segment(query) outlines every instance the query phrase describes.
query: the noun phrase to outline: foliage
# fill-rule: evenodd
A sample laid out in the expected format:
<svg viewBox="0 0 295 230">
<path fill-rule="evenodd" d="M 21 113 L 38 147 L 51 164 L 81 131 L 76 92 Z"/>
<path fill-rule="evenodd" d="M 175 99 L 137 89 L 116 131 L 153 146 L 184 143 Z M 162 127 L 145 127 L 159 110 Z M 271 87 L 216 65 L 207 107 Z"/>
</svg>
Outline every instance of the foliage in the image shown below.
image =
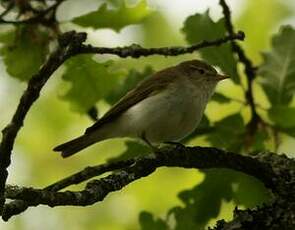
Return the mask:
<svg viewBox="0 0 295 230">
<path fill-rule="evenodd" d="M 270 118 L 276 127 L 281 131 L 288 134 L 289 135 L 295 137 L 295 109 L 294 107 L 280 106 L 274 106 L 268 110 L 268 114 Z"/>
<path fill-rule="evenodd" d="M 240 152 L 243 145 L 244 138 L 245 132 L 245 127 L 242 116 L 238 113 L 239 114 L 234 114 L 227 117 L 219 121 L 214 124 L 215 130 L 215 132 L 211 133 L 207 138 L 210 143 L 214 146 L 224 148 L 230 151 L 236 152 Z"/>
<path fill-rule="evenodd" d="M 261 66 L 259 70 L 261 77 L 261 83 L 271 104 L 276 105 L 288 105 L 291 101 L 293 97 L 295 90 L 295 46 L 294 42 L 295 38 L 295 30 L 290 26 L 283 26 L 277 35 L 273 36 L 272 41 L 272 51 L 264 54 L 264 62 Z"/>
<path fill-rule="evenodd" d="M 264 1 L 249 1 L 246 9 L 238 20 L 236 30 L 241 29 L 246 32 L 246 41 L 241 45 L 253 60 L 258 77 L 253 80 L 258 87 L 254 89 L 254 104 L 262 121 L 253 136 L 249 136 L 249 123 L 250 119 L 248 98 L 236 98 L 242 103 L 233 110 L 231 93 L 235 90 L 230 89 L 228 93 L 224 94 L 227 89 L 214 94 L 212 100 L 216 102 L 216 113 L 227 114 L 220 119 L 209 115 L 204 116 L 197 129 L 182 141 L 185 143 L 193 142 L 241 153 L 252 151 L 266 151 L 276 138 L 272 131 L 278 132 L 279 138 L 283 132 L 295 138 L 295 112 L 294 103 L 295 81 L 295 30 L 291 25 L 283 26 L 270 38 L 270 33 L 279 21 L 293 12 L 274 0 Z M 61 140 L 56 140 L 57 132 L 64 136 L 76 129 L 85 129 L 84 120 L 86 116 L 78 119 L 75 113 L 84 114 L 95 105 L 100 109 L 97 102 L 103 101 L 110 105 L 115 103 L 142 80 L 149 76 L 160 66 L 168 66 L 172 63 L 181 61 L 183 57 L 165 59 L 161 57 L 151 57 L 144 59 L 136 59 L 132 65 L 125 65 L 123 61 L 116 59 L 112 61 L 98 61 L 92 55 L 79 55 L 68 60 L 64 65 L 62 79 L 70 87 L 64 90 L 61 98 L 69 103 L 74 113 L 63 111 L 55 95 L 57 88 L 53 85 L 53 92 L 37 107 L 41 112 L 33 112 L 32 118 L 28 121 L 34 131 L 23 130 L 25 132 L 34 135 L 48 131 L 47 140 L 40 138 L 35 147 L 28 147 L 29 151 L 23 146 L 32 145 L 31 139 L 26 141 L 20 140 L 19 146 L 26 152 L 33 152 L 34 161 L 42 159 L 53 168 L 58 166 L 60 172 L 73 171 L 82 163 L 74 160 L 72 165 L 54 161 L 52 155 L 39 155 L 44 140 L 50 149 L 53 144 Z M 91 28 L 96 31 L 106 28 L 118 32 L 130 25 L 139 24 L 135 34 L 143 40 L 135 41 L 149 47 L 184 44 L 183 40 L 174 27 L 165 16 L 157 11 L 152 12 L 146 0 L 140 0 L 131 5 L 119 0 L 107 0 L 97 10 L 74 18 L 71 24 L 63 27 L 59 25 L 53 28 L 41 25 L 20 24 L 6 30 L 0 30 L 0 53 L 7 72 L 12 77 L 22 81 L 28 81 L 39 69 L 50 52 L 49 45 L 52 38 L 54 48 L 59 30 L 69 30 L 77 28 L 84 30 Z M 224 215 L 224 205 L 229 204 L 250 209 L 268 200 L 269 196 L 262 184 L 253 178 L 232 171 L 216 169 L 197 173 L 204 176 L 203 181 L 198 182 L 191 178 L 190 187 L 178 193 L 178 204 L 172 204 L 166 214 L 166 219 L 157 217 L 160 211 L 146 212 L 140 212 L 139 221 L 142 230 L 151 229 L 203 229 L 213 219 Z M 204 40 L 211 40 L 223 37 L 227 34 L 224 17 L 215 21 L 210 17 L 209 10 L 204 13 L 197 13 L 187 17 L 183 24 L 182 31 L 187 44 L 194 44 Z M 237 64 L 238 57 L 232 52 L 231 44 L 227 43 L 217 47 L 210 47 L 199 51 L 201 58 L 214 65 L 220 67 L 222 71 L 230 75 L 235 87 L 244 93 L 246 77 Z M 132 158 L 150 151 L 147 147 L 139 142 L 129 139 L 118 145 L 101 143 L 100 152 L 107 152 L 100 159 L 89 154 L 90 162 L 105 159 L 110 162 Z M 101 212 L 98 221 L 111 223 L 114 217 L 106 212 L 107 208 L 112 209 L 114 205 L 108 203 L 108 207 Z M 145 193 L 146 188 L 141 188 L 136 196 L 140 197 L 138 203 L 148 199 Z M 88 218 L 95 224 L 88 229 L 96 228 L 96 216 L 90 214 Z M 158 194 L 148 194 L 153 203 L 162 203 L 156 201 Z M 107 155 L 111 149 L 120 153 L 115 157 Z M 271 48 L 259 56 L 260 51 L 267 49 L 267 44 L 271 39 Z M 262 6 L 270 10 L 262 10 L 257 18 L 257 10 Z M 163 187 L 161 192 L 169 195 L 170 189 Z M 177 176 L 173 172 L 166 177 L 172 180 Z M 266 96 L 266 100 L 258 98 L 263 92 Z M 107 220 L 103 218 L 108 215 L 113 217 Z M 44 117 L 49 111 L 51 116 Z M 121 208 L 123 217 L 125 210 Z M 171 226 L 171 218 L 175 222 Z M 145 65 L 152 63 L 152 67 Z M 82 162 L 83 166 L 89 162 Z M 119 67 L 118 62 L 124 65 Z M 160 185 L 153 183 L 155 187 Z M 258 61 L 261 57 L 262 63 Z"/>
<path fill-rule="evenodd" d="M 125 2 L 123 1 L 118 9 L 108 9 L 108 5 L 105 3 L 100 6 L 98 10 L 89 13 L 85 15 L 80 16 L 73 19 L 73 22 L 78 25 L 85 27 L 91 27 L 94 29 L 106 28 L 110 28 L 118 32 L 123 28 L 128 25 L 140 23 L 149 13 L 149 8 L 148 10 L 147 4 L 145 0 L 141 0 L 138 4 L 133 7 L 127 7 Z"/>
<path fill-rule="evenodd" d="M 247 42 L 240 43 L 244 47 L 251 59 L 260 63 L 261 59 L 261 51 L 268 48 L 270 38 L 275 28 L 284 20 L 285 20 L 292 15 L 292 7 L 289 7 L 286 1 L 274 0 L 261 0 L 257 1 L 248 1 L 243 10 L 240 17 L 236 21 L 236 27 L 244 31 L 247 36 Z M 264 9 L 259 11 L 259 17 L 257 13 L 257 9 Z"/>
<path fill-rule="evenodd" d="M 231 100 L 231 99 L 224 95 L 220 93 L 216 92 L 216 94 L 215 92 L 211 99 L 212 100 L 217 102 L 223 104 L 229 103 Z"/>
<path fill-rule="evenodd" d="M 278 106 L 273 106 L 268 112 L 271 119 L 274 123 L 280 127 L 285 128 L 290 128 L 295 127 L 295 109 L 294 107 Z"/>
<path fill-rule="evenodd" d="M 159 219 L 154 219 L 153 215 L 147 212 L 141 212 L 139 218 L 139 220 L 141 227 L 142 230 L 148 230 L 152 229 L 157 230 L 164 230 L 168 229 L 168 225 L 163 220 Z"/>
<path fill-rule="evenodd" d="M 121 79 L 120 83 L 115 87 L 113 89 L 106 97 L 106 101 L 110 104 L 114 104 L 116 102 L 122 97 L 130 90 L 134 88 L 139 82 L 150 76 L 153 72 L 152 68 L 150 67 L 146 67 L 143 72 L 140 72 L 134 69 L 129 70 L 129 71 L 128 75 Z"/>
<path fill-rule="evenodd" d="M 290 104 L 293 98 L 295 91 L 295 47 L 294 43 L 295 37 L 295 30 L 290 26 L 284 26 L 280 28 L 280 32 L 272 37 L 272 51 L 263 54 L 264 60 L 263 64 L 260 66 L 259 71 L 262 86 L 271 104 L 271 107 L 268 111 L 269 117 L 280 130 L 294 137 L 295 123 L 294 119 L 295 115 L 294 107 L 290 107 Z"/>
<path fill-rule="evenodd" d="M 111 92 L 111 91 L 118 82 L 120 76 L 120 72 L 112 72 L 110 69 L 111 62 L 99 63 L 92 59 L 92 57 L 88 55 L 82 55 L 73 58 L 67 61 L 66 66 L 66 70 L 62 77 L 66 81 L 71 82 L 71 87 L 67 93 L 63 97 L 64 99 L 73 102 L 73 109 L 80 112 L 85 112 L 89 110 L 98 100 L 102 99 Z"/>
<path fill-rule="evenodd" d="M 240 173 L 235 172 L 228 170 L 217 169 L 215 170 L 209 170 L 205 171 L 205 179 L 199 184 L 191 189 L 182 191 L 178 195 L 179 199 L 182 201 L 183 205 L 171 208 L 168 212 L 168 219 L 174 217 L 177 225 L 172 229 L 178 230 L 195 229 L 204 229 L 210 220 L 218 217 L 223 202 L 230 202 L 232 199 L 236 205 L 241 205 L 247 208 L 251 208 L 257 205 L 267 201 L 270 197 L 267 191 L 260 182 Z M 155 229 L 163 229 L 159 227 L 167 225 L 169 221 L 158 219 L 156 222 L 151 213 L 141 213 L 140 222 L 143 230 L 147 226 L 155 226 Z M 255 193 L 255 197 L 251 196 Z M 143 214 L 145 217 L 143 222 Z"/>
<path fill-rule="evenodd" d="M 224 20 L 223 18 L 215 22 L 211 19 L 209 15 L 209 11 L 207 11 L 203 14 L 196 14 L 187 18 L 184 24 L 183 31 L 185 33 L 187 41 L 191 44 L 197 43 L 205 39 L 204 38 L 208 39 L 215 39 L 223 36 L 227 33 L 224 24 Z M 236 61 L 232 52 L 231 47 L 229 43 L 221 45 L 220 47 L 210 47 L 206 49 L 200 51 L 202 57 L 210 63 L 218 66 L 226 73 L 230 75 L 232 79 L 235 83 L 239 83 L 239 80 L 237 72 Z"/>
<path fill-rule="evenodd" d="M 0 52 L 4 62 L 6 66 L 6 69 L 9 75 L 23 81 L 29 80 L 33 74 L 35 74 L 43 63 L 45 59 L 48 52 L 48 48 L 49 38 L 47 33 L 29 26 L 24 26 L 17 28 L 15 28 L 4 33 L 0 34 L 0 41 L 2 45 Z"/>
</svg>

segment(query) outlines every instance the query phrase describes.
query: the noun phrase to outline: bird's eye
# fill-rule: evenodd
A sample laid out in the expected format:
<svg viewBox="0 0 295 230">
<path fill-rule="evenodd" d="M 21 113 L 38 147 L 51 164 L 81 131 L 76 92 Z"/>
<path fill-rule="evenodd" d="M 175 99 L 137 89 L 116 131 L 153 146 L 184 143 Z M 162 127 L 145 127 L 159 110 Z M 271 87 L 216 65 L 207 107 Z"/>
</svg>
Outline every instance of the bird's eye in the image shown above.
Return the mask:
<svg viewBox="0 0 295 230">
<path fill-rule="evenodd" d="M 205 74 L 205 70 L 196 66 L 192 65 L 190 66 L 193 70 L 197 70 L 200 74 L 203 74 L 201 75 Z"/>
<path fill-rule="evenodd" d="M 198 70 L 200 74 L 204 74 L 206 72 L 202 69 L 198 69 Z"/>
</svg>

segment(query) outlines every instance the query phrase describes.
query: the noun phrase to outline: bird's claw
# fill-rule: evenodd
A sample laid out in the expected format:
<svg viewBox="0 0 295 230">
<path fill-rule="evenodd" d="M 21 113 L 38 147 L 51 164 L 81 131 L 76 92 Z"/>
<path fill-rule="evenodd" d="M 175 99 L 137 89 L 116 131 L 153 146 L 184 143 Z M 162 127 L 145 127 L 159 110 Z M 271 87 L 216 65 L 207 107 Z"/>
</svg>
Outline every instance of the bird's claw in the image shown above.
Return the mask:
<svg viewBox="0 0 295 230">
<path fill-rule="evenodd" d="M 170 141 L 166 141 L 168 142 L 164 142 L 164 144 L 167 144 L 171 146 L 176 146 L 174 147 L 178 150 L 182 150 L 186 148 L 185 147 L 182 143 Z"/>
</svg>

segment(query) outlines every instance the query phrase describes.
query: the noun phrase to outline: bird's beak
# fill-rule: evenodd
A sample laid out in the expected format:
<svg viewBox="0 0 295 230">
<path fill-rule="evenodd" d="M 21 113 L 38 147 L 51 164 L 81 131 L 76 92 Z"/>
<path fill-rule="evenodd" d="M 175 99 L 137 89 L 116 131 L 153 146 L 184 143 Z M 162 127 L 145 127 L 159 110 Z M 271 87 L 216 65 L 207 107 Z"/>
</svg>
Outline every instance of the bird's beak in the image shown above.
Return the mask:
<svg viewBox="0 0 295 230">
<path fill-rule="evenodd" d="M 219 81 L 230 78 L 231 77 L 227 75 L 217 74 L 216 73 L 215 78 L 218 82 Z"/>
</svg>

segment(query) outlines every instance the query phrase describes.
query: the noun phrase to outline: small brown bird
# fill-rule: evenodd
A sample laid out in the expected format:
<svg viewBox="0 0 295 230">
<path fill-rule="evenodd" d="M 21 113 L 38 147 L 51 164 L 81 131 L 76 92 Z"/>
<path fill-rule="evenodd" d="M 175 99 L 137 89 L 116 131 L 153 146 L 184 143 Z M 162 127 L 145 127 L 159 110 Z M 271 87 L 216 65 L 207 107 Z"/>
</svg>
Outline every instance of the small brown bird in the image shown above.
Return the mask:
<svg viewBox="0 0 295 230">
<path fill-rule="evenodd" d="M 175 66 L 167 68 L 156 73 L 152 76 L 138 84 L 137 87 L 129 92 L 120 100 L 101 118 L 93 125 L 87 129 L 83 135 L 54 148 L 54 151 L 61 151 L 62 157 L 68 157 L 93 144 L 109 138 L 122 137 L 135 137 L 143 139 L 147 144 L 151 145 L 155 143 L 159 143 L 180 140 L 189 134 L 196 128 L 200 121 L 208 101 L 214 92 L 216 83 L 229 77 L 218 73 L 211 65 L 199 60 L 192 60 L 183 62 Z"/>
</svg>

